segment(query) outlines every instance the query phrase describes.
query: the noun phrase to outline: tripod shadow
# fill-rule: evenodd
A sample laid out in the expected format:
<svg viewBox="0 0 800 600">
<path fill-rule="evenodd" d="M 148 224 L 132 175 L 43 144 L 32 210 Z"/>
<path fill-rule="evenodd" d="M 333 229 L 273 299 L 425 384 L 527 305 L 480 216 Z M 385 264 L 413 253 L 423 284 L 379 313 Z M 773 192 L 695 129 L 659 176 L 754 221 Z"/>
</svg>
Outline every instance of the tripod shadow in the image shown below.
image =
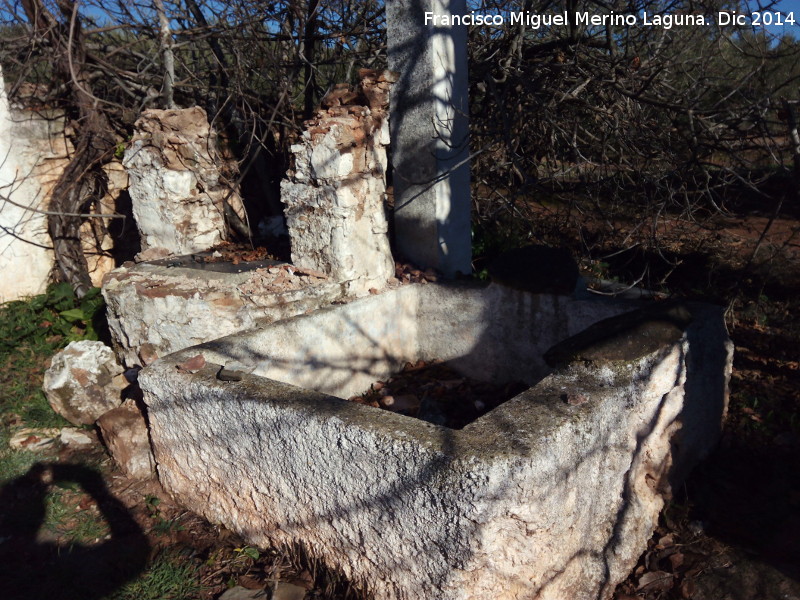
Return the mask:
<svg viewBox="0 0 800 600">
<path fill-rule="evenodd" d="M 108 595 L 139 574 L 147 563 L 150 547 L 144 533 L 121 502 L 110 493 L 98 471 L 79 465 L 36 463 L 26 474 L 7 483 L 0 492 L 0 596 L 9 599 L 22 599 L 47 598 L 57 600 L 98 600 Z M 38 539 L 40 527 L 44 523 L 46 512 L 46 500 L 50 483 L 76 483 L 95 501 L 110 531 L 109 539 L 92 545 L 78 544 L 63 545 Z"/>
</svg>

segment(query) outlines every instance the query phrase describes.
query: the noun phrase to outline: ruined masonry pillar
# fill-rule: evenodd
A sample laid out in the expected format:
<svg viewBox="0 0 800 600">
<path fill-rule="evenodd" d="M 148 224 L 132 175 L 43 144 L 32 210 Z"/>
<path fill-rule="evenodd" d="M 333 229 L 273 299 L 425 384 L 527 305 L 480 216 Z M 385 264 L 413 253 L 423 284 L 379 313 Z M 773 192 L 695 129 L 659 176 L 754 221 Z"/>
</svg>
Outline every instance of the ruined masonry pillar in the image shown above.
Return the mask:
<svg viewBox="0 0 800 600">
<path fill-rule="evenodd" d="M 207 250 L 226 238 L 225 202 L 243 220 L 244 212 L 241 197 L 222 182 L 220 170 L 221 160 L 216 148 L 216 134 L 209 124 L 205 111 L 199 107 L 185 109 L 144 111 L 136 122 L 134 135 L 125 153 L 123 163 L 130 177 L 129 191 L 132 202 L 132 209 L 141 237 L 142 252 L 139 256 L 140 261 L 171 255 L 180 255 Z"/>
<path fill-rule="evenodd" d="M 402 255 L 423 267 L 434 267 L 448 276 L 471 272 L 470 187 L 468 135 L 467 27 L 426 23 L 426 11 L 437 17 L 466 13 L 465 0 L 386 0 L 389 69 L 400 74 L 392 90 L 391 107 L 392 162 L 394 169 L 394 214 L 397 248 Z"/>
<path fill-rule="evenodd" d="M 298 266 L 317 270 L 347 285 L 347 293 L 362 294 L 373 288 L 382 289 L 394 274 L 394 265 L 389 244 L 384 205 L 386 197 L 385 174 L 387 163 L 386 147 L 389 142 L 387 115 L 389 88 L 392 80 L 391 74 L 362 70 L 363 80 L 357 92 L 342 84 L 323 100 L 323 109 L 310 121 L 298 143 L 291 147 L 295 167 L 281 185 L 281 196 L 291 240 L 293 262 Z"/>
</svg>

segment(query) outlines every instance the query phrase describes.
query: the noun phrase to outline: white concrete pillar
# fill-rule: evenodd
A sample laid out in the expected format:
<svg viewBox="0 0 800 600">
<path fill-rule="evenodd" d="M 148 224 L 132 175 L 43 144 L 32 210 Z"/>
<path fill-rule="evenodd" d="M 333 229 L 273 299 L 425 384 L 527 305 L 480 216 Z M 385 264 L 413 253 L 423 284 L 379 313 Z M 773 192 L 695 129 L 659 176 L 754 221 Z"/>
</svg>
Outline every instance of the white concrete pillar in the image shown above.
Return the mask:
<svg viewBox="0 0 800 600">
<path fill-rule="evenodd" d="M 467 30 L 464 26 L 442 25 L 442 17 L 466 14 L 465 0 L 386 0 L 389 68 L 400 75 L 392 90 L 390 124 L 391 128 L 396 242 L 400 254 L 423 267 L 433 267 L 450 277 L 471 271 L 470 191 L 468 128 Z"/>
</svg>

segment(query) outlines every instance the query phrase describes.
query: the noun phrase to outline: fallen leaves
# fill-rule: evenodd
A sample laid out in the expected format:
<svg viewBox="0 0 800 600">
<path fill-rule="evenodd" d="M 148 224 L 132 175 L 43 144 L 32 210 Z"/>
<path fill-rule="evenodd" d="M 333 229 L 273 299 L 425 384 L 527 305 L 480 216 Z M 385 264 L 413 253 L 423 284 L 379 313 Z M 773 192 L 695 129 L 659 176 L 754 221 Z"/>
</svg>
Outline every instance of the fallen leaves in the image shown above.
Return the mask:
<svg viewBox="0 0 800 600">
<path fill-rule="evenodd" d="M 644 573 L 639 579 L 637 590 L 642 591 L 666 591 L 672 588 L 673 584 L 673 575 L 670 573 L 662 571 L 653 571 Z"/>
<path fill-rule="evenodd" d="M 437 282 L 440 276 L 434 269 L 430 268 L 423 270 L 416 268 L 411 264 L 395 262 L 395 278 L 402 283 L 420 283 L 425 284 L 429 282 Z"/>
<path fill-rule="evenodd" d="M 528 388 L 524 382 L 488 383 L 466 377 L 445 363 L 436 361 L 420 361 L 406 363 L 402 371 L 386 380 L 376 382 L 363 394 L 349 399 L 354 402 L 384 409 L 455 429 L 459 429 Z"/>
<path fill-rule="evenodd" d="M 301 288 L 329 279 L 326 274 L 315 270 L 286 264 L 255 269 L 247 280 L 236 288 L 245 295 L 269 293 L 277 293 Z"/>
<path fill-rule="evenodd" d="M 235 265 L 245 262 L 252 262 L 276 259 L 265 247 L 252 248 L 227 242 L 222 242 L 213 248 L 213 253 L 207 255 L 199 256 L 200 262 L 210 263 L 219 262 L 230 262 Z"/>
</svg>

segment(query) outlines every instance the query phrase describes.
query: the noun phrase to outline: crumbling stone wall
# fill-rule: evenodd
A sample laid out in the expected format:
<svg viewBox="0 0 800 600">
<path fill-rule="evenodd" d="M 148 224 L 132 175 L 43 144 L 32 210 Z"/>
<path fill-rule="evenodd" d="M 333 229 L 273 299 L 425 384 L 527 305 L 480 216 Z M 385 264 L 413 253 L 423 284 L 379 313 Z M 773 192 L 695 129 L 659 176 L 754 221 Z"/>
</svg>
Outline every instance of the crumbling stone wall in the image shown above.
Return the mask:
<svg viewBox="0 0 800 600">
<path fill-rule="evenodd" d="M 221 180 L 220 166 L 222 162 L 216 149 L 216 134 L 210 126 L 205 111 L 199 107 L 185 109 L 144 111 L 135 124 L 135 133 L 122 161 L 130 177 L 129 189 L 133 211 L 141 237 L 142 260 L 174 255 L 181 255 L 208 249 L 227 238 L 225 211 L 226 201 L 239 219 L 244 219 L 244 210 L 240 196 Z"/>
<path fill-rule="evenodd" d="M 361 70 L 362 80 L 356 91 L 345 85 L 338 86 L 322 100 L 322 108 L 313 119 L 306 123 L 306 129 L 299 142 L 291 147 L 295 166 L 281 186 L 281 195 L 292 243 L 292 260 L 295 265 L 322 271 L 335 281 L 347 282 L 349 293 L 363 293 L 371 288 L 382 289 L 395 272 L 388 237 L 388 226 L 385 213 L 387 153 L 385 148 L 389 145 L 388 111 L 389 90 L 394 78 L 393 73 Z"/>
</svg>

